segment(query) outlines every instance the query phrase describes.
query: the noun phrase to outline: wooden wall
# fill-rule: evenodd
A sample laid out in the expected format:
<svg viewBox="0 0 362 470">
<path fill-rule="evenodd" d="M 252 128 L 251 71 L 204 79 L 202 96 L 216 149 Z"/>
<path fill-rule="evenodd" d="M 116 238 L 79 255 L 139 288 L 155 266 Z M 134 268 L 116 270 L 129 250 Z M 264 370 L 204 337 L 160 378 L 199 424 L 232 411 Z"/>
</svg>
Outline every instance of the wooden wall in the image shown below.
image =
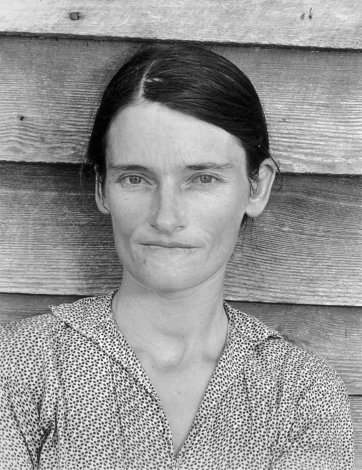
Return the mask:
<svg viewBox="0 0 362 470">
<path fill-rule="evenodd" d="M 275 187 L 268 208 L 239 243 L 229 266 L 224 296 L 303 347 L 324 357 L 343 377 L 350 395 L 356 438 L 356 469 L 362 469 L 362 184 L 362 11 L 359 0 L 338 1 L 266 0 L 251 2 L 244 0 L 179 0 L 110 0 L 106 2 L 63 0 L 2 0 L 0 16 L 0 321 L 4 322 L 46 312 L 49 305 L 107 291 L 119 284 L 121 273 L 114 250 L 109 220 L 97 212 L 93 198 L 93 182 L 80 186 L 79 170 L 100 93 L 114 72 L 127 57 L 143 43 L 153 41 L 189 41 L 201 44 L 227 56 L 247 73 L 257 88 L 265 107 L 271 134 L 272 149 L 281 166 L 283 177 L 282 188 Z"/>
</svg>

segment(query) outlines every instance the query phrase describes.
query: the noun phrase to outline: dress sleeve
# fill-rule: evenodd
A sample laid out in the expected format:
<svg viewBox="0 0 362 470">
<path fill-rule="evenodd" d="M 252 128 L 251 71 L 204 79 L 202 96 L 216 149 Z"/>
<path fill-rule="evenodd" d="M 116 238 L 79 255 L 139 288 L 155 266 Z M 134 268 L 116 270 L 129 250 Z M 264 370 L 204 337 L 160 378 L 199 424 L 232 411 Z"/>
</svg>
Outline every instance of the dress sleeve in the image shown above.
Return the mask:
<svg viewBox="0 0 362 470">
<path fill-rule="evenodd" d="M 38 457 L 42 436 L 39 419 L 40 413 L 40 399 L 42 388 L 38 385 L 41 367 L 43 363 L 38 349 L 34 344 L 34 334 L 29 334 L 32 330 L 27 326 L 30 322 L 12 322 L 0 328 L 0 356 L 1 360 L 0 373 L 0 469 L 13 470 L 28 470 L 38 468 Z"/>
<path fill-rule="evenodd" d="M 353 470 L 353 433 L 349 403 L 345 387 L 342 381 L 333 370 L 327 366 L 322 369 L 310 387 L 301 394 L 297 407 L 293 423 L 289 430 L 284 446 L 272 468 L 274 470 Z"/>
<path fill-rule="evenodd" d="M 27 445 L 21 430 L 19 422 L 15 414 L 13 404 L 11 403 L 9 391 L 7 386 L 0 377 L 0 462 L 0 467 L 9 470 L 29 470 L 34 468 Z"/>
</svg>

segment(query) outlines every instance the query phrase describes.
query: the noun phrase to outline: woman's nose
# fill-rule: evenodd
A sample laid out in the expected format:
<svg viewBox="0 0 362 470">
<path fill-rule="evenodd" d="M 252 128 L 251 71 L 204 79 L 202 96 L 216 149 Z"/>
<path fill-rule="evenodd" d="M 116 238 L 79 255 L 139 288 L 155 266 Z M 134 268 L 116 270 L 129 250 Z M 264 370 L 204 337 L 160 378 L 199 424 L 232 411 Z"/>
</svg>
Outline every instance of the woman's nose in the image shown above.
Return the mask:
<svg viewBox="0 0 362 470">
<path fill-rule="evenodd" d="M 175 231 L 179 230 L 185 227 L 186 220 L 185 219 L 185 207 L 181 191 L 172 186 L 166 186 L 164 187 L 160 187 L 154 194 L 154 199 L 150 219 L 150 225 L 158 231 L 165 234 L 170 235 Z"/>
</svg>

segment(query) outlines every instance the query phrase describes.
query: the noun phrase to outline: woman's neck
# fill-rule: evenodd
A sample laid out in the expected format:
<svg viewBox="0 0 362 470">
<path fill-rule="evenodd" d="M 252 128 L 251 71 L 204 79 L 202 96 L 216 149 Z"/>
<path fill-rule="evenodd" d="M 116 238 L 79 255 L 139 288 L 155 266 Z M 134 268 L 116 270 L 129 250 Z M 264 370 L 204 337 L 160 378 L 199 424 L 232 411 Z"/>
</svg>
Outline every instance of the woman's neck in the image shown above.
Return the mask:
<svg viewBox="0 0 362 470">
<path fill-rule="evenodd" d="M 177 292 L 165 293 L 155 292 L 139 284 L 125 272 L 121 287 L 114 297 L 112 306 L 115 320 L 123 334 L 138 356 L 146 357 L 159 367 L 165 368 L 174 367 L 182 367 L 193 361 L 205 358 L 215 359 L 219 357 L 224 346 L 227 332 L 227 319 L 223 306 L 223 274 L 216 276 L 202 285 L 195 288 Z"/>
</svg>

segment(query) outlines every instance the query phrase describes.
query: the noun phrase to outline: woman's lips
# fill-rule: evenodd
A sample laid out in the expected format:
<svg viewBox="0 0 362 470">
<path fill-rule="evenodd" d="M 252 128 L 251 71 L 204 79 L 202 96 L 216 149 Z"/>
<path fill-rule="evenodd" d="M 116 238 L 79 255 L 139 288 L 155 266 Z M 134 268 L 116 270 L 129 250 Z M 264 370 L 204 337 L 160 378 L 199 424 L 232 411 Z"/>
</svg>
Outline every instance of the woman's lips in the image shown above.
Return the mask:
<svg viewBox="0 0 362 470">
<path fill-rule="evenodd" d="M 151 241 L 153 242 L 140 243 L 144 246 L 156 247 L 163 248 L 168 248 L 170 249 L 174 248 L 189 249 L 193 249 L 197 247 L 191 245 L 175 242 L 163 242 Z"/>
</svg>

